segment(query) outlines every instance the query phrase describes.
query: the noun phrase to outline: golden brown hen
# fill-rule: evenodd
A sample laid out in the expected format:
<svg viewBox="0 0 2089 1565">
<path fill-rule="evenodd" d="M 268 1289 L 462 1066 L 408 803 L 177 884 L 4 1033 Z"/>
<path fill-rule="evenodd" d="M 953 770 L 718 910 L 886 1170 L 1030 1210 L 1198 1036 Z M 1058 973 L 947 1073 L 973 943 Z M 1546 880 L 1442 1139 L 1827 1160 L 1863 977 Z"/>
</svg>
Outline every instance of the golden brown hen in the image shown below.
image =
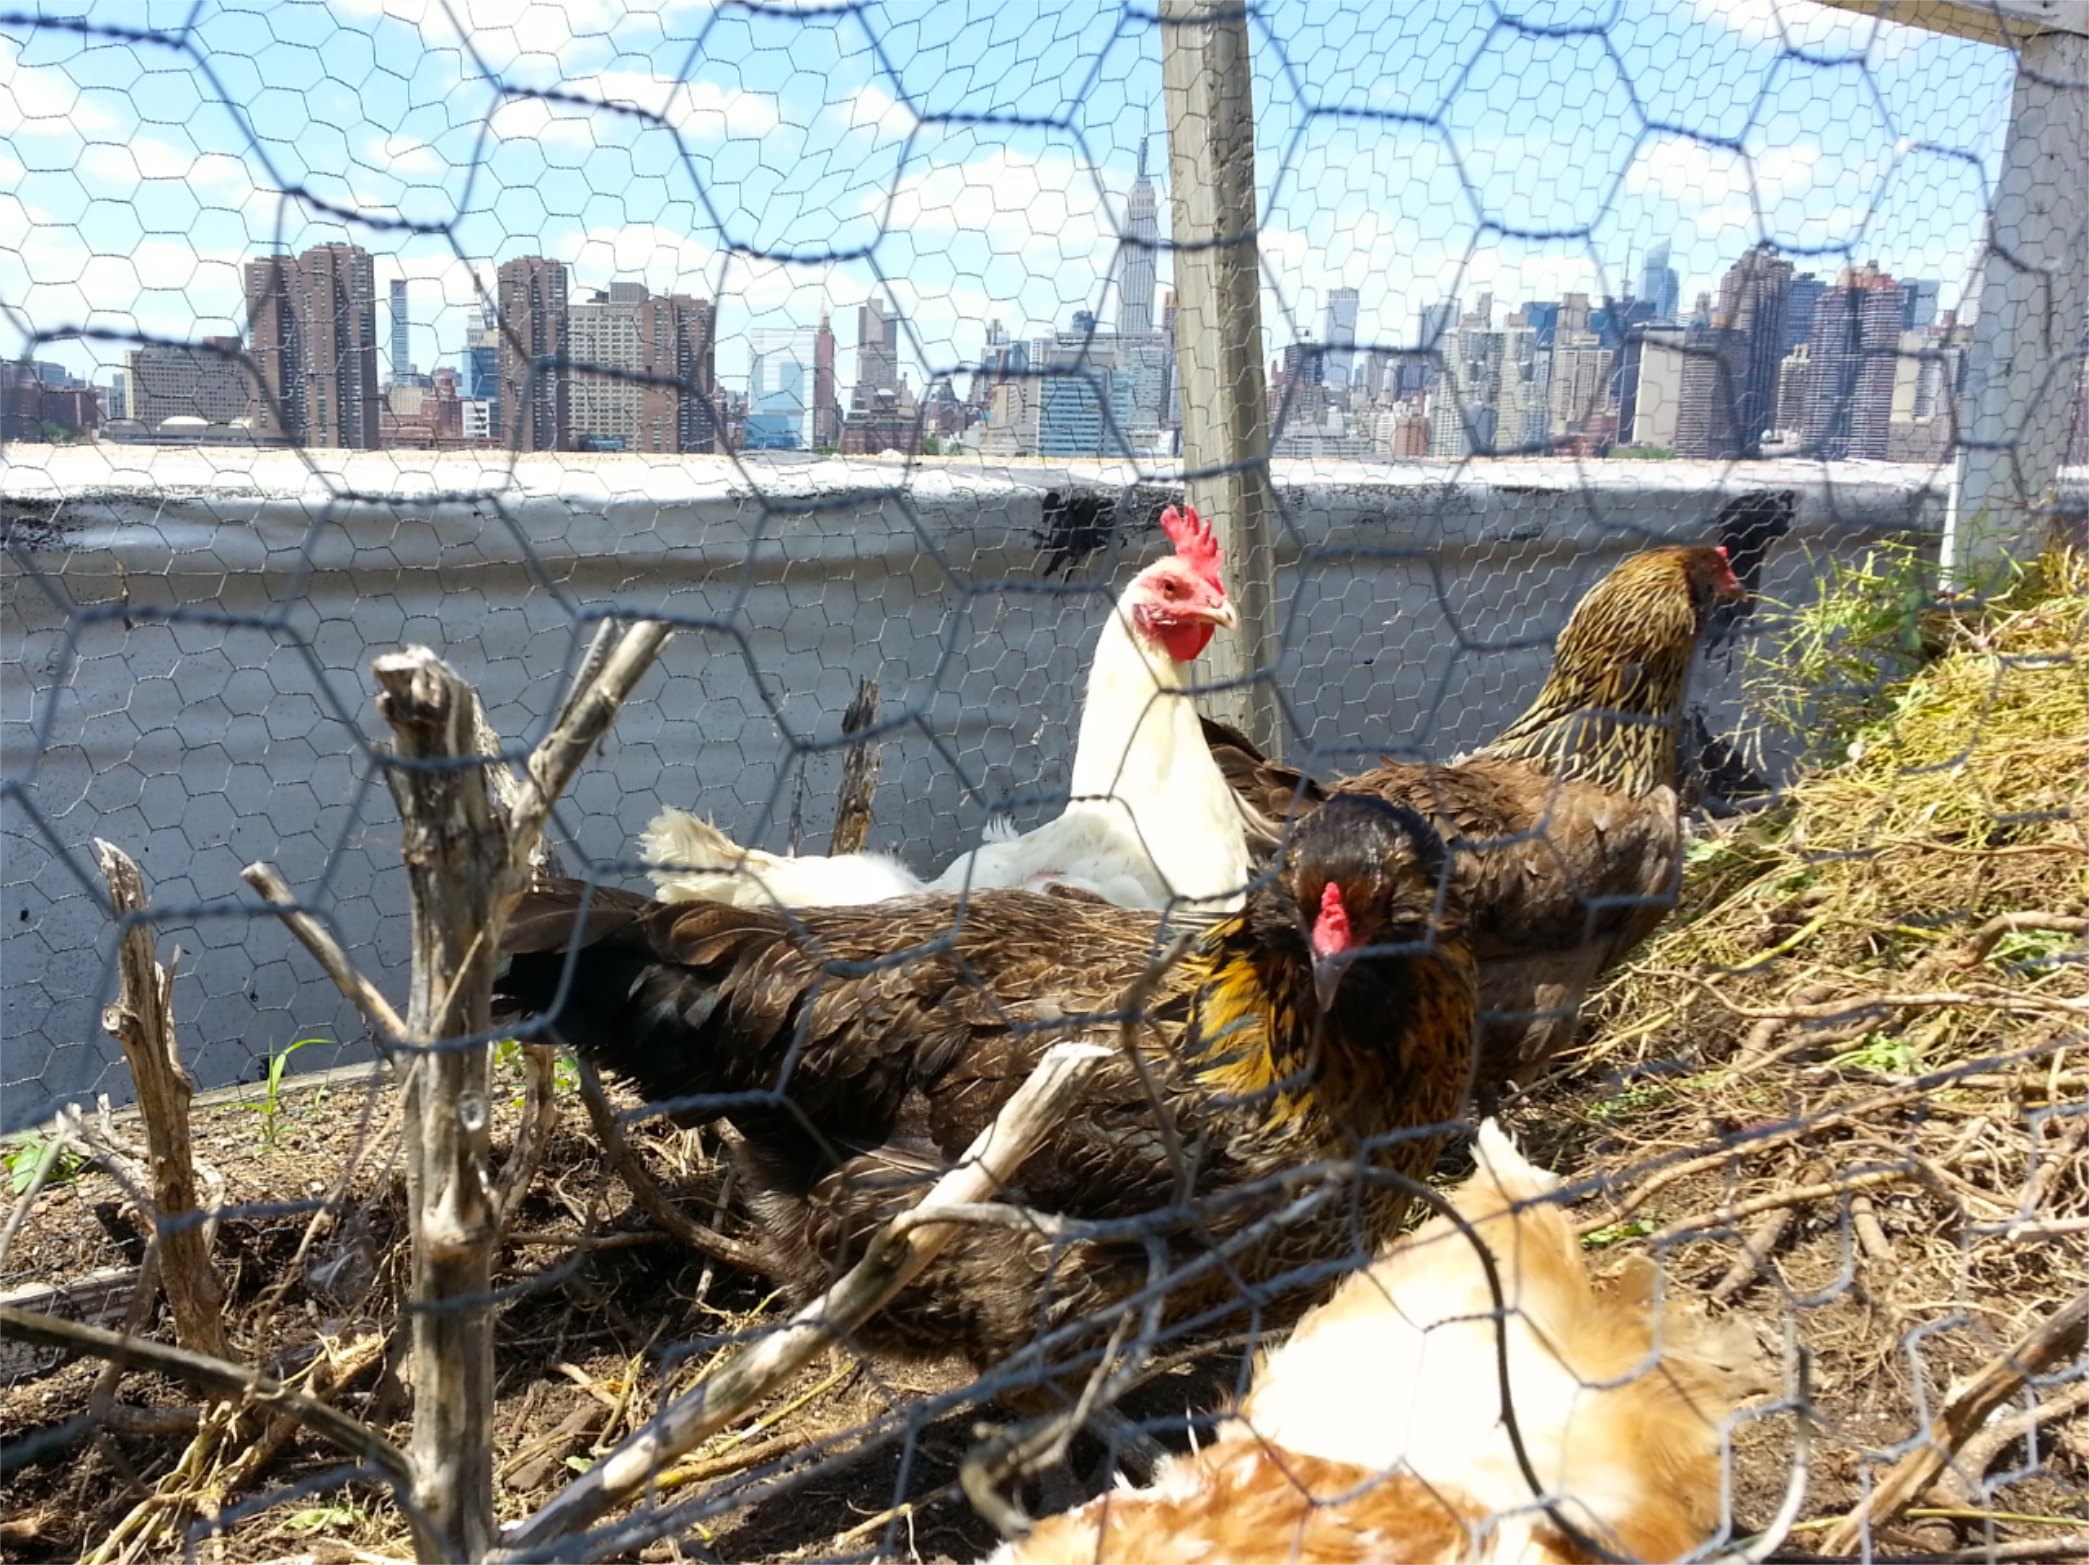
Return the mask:
<svg viewBox="0 0 2089 1565">
<path fill-rule="evenodd" d="M 1549 1198 L 1559 1180 L 1525 1161 L 1492 1120 L 1476 1137 L 1477 1172 L 1450 1198 L 1461 1222 L 1437 1216 L 1349 1279 L 1255 1370 L 1251 1391 L 1211 1443 L 1189 1456 L 1167 1458 L 1147 1488 L 1111 1492 L 998 1550 L 990 1565 L 1348 1565 L 1377 1560 L 1413 1565 L 1584 1565 L 1598 1558 L 1667 1562 L 1691 1556 L 1711 1537 L 1722 1509 L 1721 1458 L 1738 1402 L 1760 1375 L 1753 1335 L 1733 1322 L 1715 1326 L 1660 1292 L 1651 1262 L 1604 1281 L 1593 1278 L 1565 1209 Z M 1559 1526 L 1560 1520 L 1605 1552 L 1592 1552 Z M 1510 1418 L 1532 1470 L 1527 1475 L 1511 1436 Z M 1500 1391 L 1504 1358 L 1510 1395 L 1506 1410 Z"/>
<path fill-rule="evenodd" d="M 1644 551 L 1625 560 L 1583 596 L 1557 640 L 1553 668 L 1532 706 L 1490 745 L 1448 766 L 1394 761 L 1324 786 L 1297 770 L 1264 761 L 1243 735 L 1211 722 L 1205 732 L 1222 769 L 1249 805 L 1277 822 L 1337 797 L 1372 796 L 1407 805 L 1433 819 L 1453 849 L 1480 970 L 1482 1025 L 1478 1081 L 1483 1101 L 1504 1085 L 1526 1081 L 1571 1039 L 1580 1002 L 1593 980 L 1649 935 L 1675 901 L 1683 847 L 1677 797 L 1677 737 L 1689 669 L 1713 606 L 1744 596 L 1723 548 L 1675 546 Z"/>
<path fill-rule="evenodd" d="M 1113 1049 L 1073 1110 L 1023 1166 L 1009 1200 L 1074 1221 L 1156 1217 L 1170 1272 L 1222 1246 L 1238 1252 L 1169 1295 L 1175 1317 L 1235 1297 L 1234 1272 L 1259 1280 L 1389 1234 L 1404 1211 L 1405 1195 L 1366 1175 L 1282 1229 L 1247 1232 L 1294 1196 L 1274 1176 L 1327 1159 L 1415 1177 L 1433 1166 L 1441 1126 L 1461 1115 L 1473 1060 L 1476 982 L 1461 917 L 1442 901 L 1446 857 L 1434 833 L 1412 810 L 1356 799 L 1314 812 L 1240 912 L 1210 926 L 1153 988 L 1140 1044 L 1169 1126 L 1119 1043 L 1119 1005 L 1165 943 L 1160 916 L 1073 895 L 999 891 L 790 912 L 705 902 L 670 904 L 566 881 L 524 896 L 511 927 L 496 1001 L 507 1014 L 545 1017 L 551 1031 L 673 1110 L 727 1118 L 742 1134 L 743 1183 L 777 1276 L 800 1301 L 824 1289 L 874 1226 L 905 1207 L 976 1138 L 1053 1043 L 1088 1036 Z M 971 1227 L 878 1319 L 876 1335 L 903 1348 L 961 1349 L 990 1364 L 1056 1323 L 1086 1315 L 1148 1282 L 1149 1251 L 1139 1237 L 1081 1238 L 1056 1249 L 1027 1228 Z"/>
</svg>

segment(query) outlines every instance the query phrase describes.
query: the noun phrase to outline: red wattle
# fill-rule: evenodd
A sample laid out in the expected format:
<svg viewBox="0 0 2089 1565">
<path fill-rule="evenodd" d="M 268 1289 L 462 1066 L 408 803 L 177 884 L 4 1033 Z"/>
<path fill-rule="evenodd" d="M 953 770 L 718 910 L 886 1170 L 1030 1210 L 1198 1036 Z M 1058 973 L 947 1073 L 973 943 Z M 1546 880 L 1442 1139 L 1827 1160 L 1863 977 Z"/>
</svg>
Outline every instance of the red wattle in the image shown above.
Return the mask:
<svg viewBox="0 0 2089 1565">
<path fill-rule="evenodd" d="M 1152 628 L 1162 646 L 1174 661 L 1187 663 L 1196 659 L 1205 649 L 1214 635 L 1215 627 L 1205 621 L 1183 621 L 1179 622 L 1156 622 Z"/>
</svg>

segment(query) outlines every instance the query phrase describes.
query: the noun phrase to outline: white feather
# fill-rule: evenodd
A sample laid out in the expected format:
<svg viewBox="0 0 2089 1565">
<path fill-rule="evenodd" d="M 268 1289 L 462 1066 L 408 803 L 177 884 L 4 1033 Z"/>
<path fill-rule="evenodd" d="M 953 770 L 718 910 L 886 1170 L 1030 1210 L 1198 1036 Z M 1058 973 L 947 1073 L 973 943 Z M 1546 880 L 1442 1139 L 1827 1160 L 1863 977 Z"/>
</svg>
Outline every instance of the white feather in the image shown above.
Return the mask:
<svg viewBox="0 0 2089 1565">
<path fill-rule="evenodd" d="M 1366 1272 L 1352 1276 L 1335 1299 L 1305 1317 L 1292 1337 L 1271 1355 L 1240 1415 L 1256 1436 L 1279 1447 L 1381 1471 L 1410 1470 L 1425 1481 L 1454 1485 L 1505 1520 L 1535 1503 L 1510 1441 L 1500 1402 L 1495 1299 L 1469 1237 L 1443 1218 L 1429 1222 Z M 1505 1304 L 1514 1416 L 1526 1448 L 1551 1494 L 1570 1495 L 1596 1517 L 1623 1518 L 1640 1503 L 1645 1478 L 1611 1460 L 1602 1442 L 1575 1438 L 1601 1396 L 1560 1356 L 1558 1327 L 1579 1303 L 1559 1297 L 1543 1272 L 1518 1265 L 1521 1224 L 1505 1207 L 1542 1198 L 1559 1180 L 1527 1162 L 1491 1119 L 1479 1130 L 1474 1188 L 1498 1190 L 1500 1199 L 1460 1206 L 1495 1256 Z"/>
<path fill-rule="evenodd" d="M 1204 740 L 1182 665 L 1145 645 L 1132 629 L 1127 603 L 1143 584 L 1136 579 L 1107 619 L 1091 668 L 1076 745 L 1068 806 L 1056 819 L 1019 836 L 1002 816 L 988 822 L 980 845 L 925 883 L 889 855 L 788 856 L 741 848 L 711 825 L 679 810 L 664 810 L 641 839 L 640 848 L 662 900 L 719 900 L 741 905 L 843 905 L 877 901 L 929 889 L 954 891 L 1071 885 L 1126 907 L 1162 909 L 1182 903 L 1210 912 L 1239 906 L 1250 874 L 1247 819 Z"/>
<path fill-rule="evenodd" d="M 659 812 L 638 842 L 660 901 L 717 901 L 742 907 L 864 904 L 914 894 L 924 890 L 923 882 L 895 858 L 879 853 L 796 857 L 740 847 L 713 825 L 688 812 L 668 807 Z"/>
</svg>

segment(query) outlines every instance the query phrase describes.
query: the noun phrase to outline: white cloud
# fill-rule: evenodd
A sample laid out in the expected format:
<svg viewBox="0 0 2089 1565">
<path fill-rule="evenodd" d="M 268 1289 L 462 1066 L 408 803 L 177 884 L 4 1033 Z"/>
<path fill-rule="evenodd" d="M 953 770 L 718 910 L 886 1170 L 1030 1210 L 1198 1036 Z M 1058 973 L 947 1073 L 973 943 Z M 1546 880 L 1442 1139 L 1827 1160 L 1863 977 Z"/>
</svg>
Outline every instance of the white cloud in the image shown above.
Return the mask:
<svg viewBox="0 0 2089 1565">
<path fill-rule="evenodd" d="M 100 93 L 80 88 L 62 67 L 30 67 L 20 64 L 18 49 L 0 40 L 0 136 L 11 137 L 26 134 L 54 134 L 68 129 L 84 138 L 109 133 L 117 128 L 116 118 L 100 101 Z"/>
</svg>

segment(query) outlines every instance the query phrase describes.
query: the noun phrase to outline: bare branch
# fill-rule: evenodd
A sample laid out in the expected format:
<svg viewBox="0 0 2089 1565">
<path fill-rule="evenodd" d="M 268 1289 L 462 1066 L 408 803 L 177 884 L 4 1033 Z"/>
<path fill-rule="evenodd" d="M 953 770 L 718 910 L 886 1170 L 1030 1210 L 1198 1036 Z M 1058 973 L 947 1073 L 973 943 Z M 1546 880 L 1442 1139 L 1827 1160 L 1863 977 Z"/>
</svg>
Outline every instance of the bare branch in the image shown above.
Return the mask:
<svg viewBox="0 0 2089 1565">
<path fill-rule="evenodd" d="M 480 1560 L 494 1543 L 492 1444 L 494 1404 L 491 1285 L 498 1227 L 490 1180 L 490 1049 L 481 1041 L 466 1047 L 433 1047 L 417 1061 L 406 1087 L 404 1117 L 412 1255 L 413 1501 L 426 1513 L 430 1534 L 418 1540 L 424 1558 Z M 408 647 L 375 660 L 379 710 L 394 730 L 401 759 L 432 764 L 392 767 L 386 774 L 399 810 L 411 905 L 412 971 L 407 1024 L 409 1037 L 428 1041 L 481 1037 L 489 1031 L 498 917 L 510 886 L 526 871 L 527 853 L 512 854 L 504 820 L 493 804 L 472 737 L 473 692 L 428 648 Z"/>
<path fill-rule="evenodd" d="M 557 1052 L 553 1045 L 523 1044 L 522 1057 L 526 1078 L 523 1111 L 509 1157 L 500 1174 L 494 1200 L 499 1223 L 505 1228 L 521 1199 L 525 1196 L 557 1119 L 555 1092 Z"/>
<path fill-rule="evenodd" d="M 554 727 L 532 754 L 527 765 L 527 780 L 511 816 L 510 837 L 511 863 L 526 868 L 553 806 L 585 758 L 604 733 L 636 683 L 651 666 L 672 632 L 662 621 L 639 621 L 623 631 L 593 674 L 570 695 Z"/>
<path fill-rule="evenodd" d="M 120 1044 L 131 1074 L 146 1135 L 153 1211 L 161 1249 L 160 1272 L 181 1346 L 219 1358 L 228 1356 L 223 1317 L 224 1292 L 199 1221 L 196 1178 L 190 1143 L 189 1107 L 195 1083 L 179 1062 L 171 1005 L 171 975 L 156 960 L 153 926 L 143 918 L 148 899 L 138 865 L 116 845 L 97 838 L 94 844 L 113 910 L 122 926 L 118 957 L 120 991 L 117 1003 L 103 1011 L 103 1026 Z"/>
<path fill-rule="evenodd" d="M 613 1507 L 642 1493 L 654 1474 L 750 1407 L 782 1379 L 872 1315 L 927 1267 L 957 1232 L 952 1225 L 933 1225 L 919 1218 L 903 1231 L 889 1222 L 873 1236 L 862 1259 L 819 1298 L 798 1311 L 781 1327 L 715 1365 L 693 1390 L 665 1406 L 656 1417 L 508 1537 L 512 1552 L 538 1550 L 600 1518 Z M 1091 1043 L 1055 1044 L 953 1170 L 943 1176 L 916 1207 L 918 1212 L 947 1204 L 972 1205 L 989 1200 L 1068 1112 L 1092 1073 L 1112 1052 Z"/>
<path fill-rule="evenodd" d="M 874 742 L 860 739 L 847 749 L 829 852 L 837 856 L 862 851 L 872 819 L 872 808 L 881 762 L 881 747 Z M 879 688 L 875 680 L 860 678 L 856 695 L 844 714 L 842 726 L 843 735 L 858 735 L 874 725 L 879 703 Z"/>
<path fill-rule="evenodd" d="M 2079 936 L 2089 931 L 2089 918 L 2041 911 L 2016 911 L 1997 915 L 1986 922 L 1972 936 L 1966 959 L 1966 966 L 1974 966 L 1984 961 L 2005 934 L 2030 930 L 2060 932 Z"/>
<path fill-rule="evenodd" d="M 299 938 L 380 1039 L 392 1044 L 410 1040 L 407 1026 L 382 993 L 355 969 L 344 951 L 318 920 L 297 908 L 297 898 L 271 864 L 257 861 L 243 869 L 242 876 L 264 899 L 277 908 L 286 925 Z"/>
</svg>

